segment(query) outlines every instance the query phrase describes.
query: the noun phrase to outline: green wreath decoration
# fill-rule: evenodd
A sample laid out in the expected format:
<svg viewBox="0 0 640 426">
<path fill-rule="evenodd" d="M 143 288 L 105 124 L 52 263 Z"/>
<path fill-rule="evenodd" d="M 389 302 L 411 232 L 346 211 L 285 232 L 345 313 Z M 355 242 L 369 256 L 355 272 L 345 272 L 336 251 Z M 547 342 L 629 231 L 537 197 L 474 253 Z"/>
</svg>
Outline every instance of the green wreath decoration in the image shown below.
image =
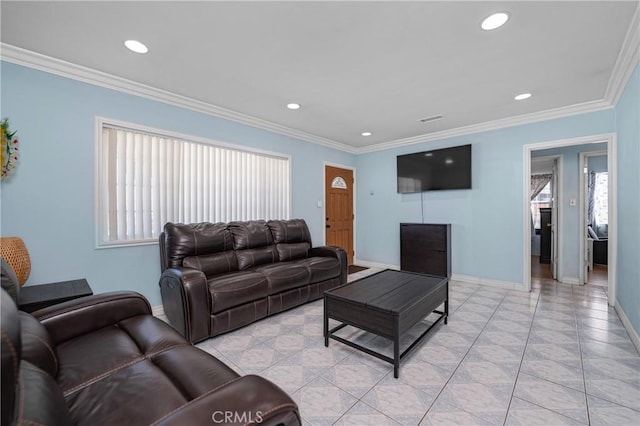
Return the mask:
<svg viewBox="0 0 640 426">
<path fill-rule="evenodd" d="M 9 122 L 7 118 L 4 118 L 0 123 L 0 162 L 2 169 L 0 179 L 5 179 L 12 175 L 15 169 L 18 158 L 17 152 L 18 150 L 18 139 L 14 137 L 17 131 L 10 131 L 9 126 Z"/>
</svg>

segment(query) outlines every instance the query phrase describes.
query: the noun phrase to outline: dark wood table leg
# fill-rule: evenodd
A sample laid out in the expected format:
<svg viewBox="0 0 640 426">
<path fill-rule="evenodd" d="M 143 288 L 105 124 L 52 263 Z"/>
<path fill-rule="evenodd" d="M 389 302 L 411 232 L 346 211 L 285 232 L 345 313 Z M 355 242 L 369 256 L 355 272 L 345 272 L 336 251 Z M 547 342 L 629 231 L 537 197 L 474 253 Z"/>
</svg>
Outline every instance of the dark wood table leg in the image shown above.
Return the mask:
<svg viewBox="0 0 640 426">
<path fill-rule="evenodd" d="M 444 320 L 445 326 L 448 322 L 448 316 L 449 308 L 448 304 L 449 304 L 448 300 L 445 300 L 444 305 Z"/>
<path fill-rule="evenodd" d="M 445 326 L 448 322 L 449 306 L 449 300 L 448 302 L 449 296 L 449 282 L 447 279 L 446 286 L 446 298 L 444 304 L 444 320 Z"/>
<path fill-rule="evenodd" d="M 327 304 L 327 300 L 325 296 L 323 300 L 324 306 L 324 332 L 323 330 L 324 336 L 324 347 L 328 347 L 329 342 L 328 329 L 328 322 Z"/>
<path fill-rule="evenodd" d="M 396 324 L 394 332 L 394 378 L 399 378 L 400 356 L 400 339 L 399 320 L 396 316 Z"/>
</svg>

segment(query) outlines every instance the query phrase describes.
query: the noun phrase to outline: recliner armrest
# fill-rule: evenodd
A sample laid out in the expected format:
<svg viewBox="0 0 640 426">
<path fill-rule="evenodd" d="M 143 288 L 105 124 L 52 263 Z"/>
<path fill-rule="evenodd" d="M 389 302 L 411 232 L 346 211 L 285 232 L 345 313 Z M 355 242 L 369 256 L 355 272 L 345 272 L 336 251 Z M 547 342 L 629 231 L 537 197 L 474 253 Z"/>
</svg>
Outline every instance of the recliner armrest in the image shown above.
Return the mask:
<svg viewBox="0 0 640 426">
<path fill-rule="evenodd" d="M 281 425 L 286 426 L 295 426 L 302 425 L 297 406 L 286 393 L 273 383 L 261 377 L 253 375 L 247 375 L 225 384 L 202 395 L 155 422 L 154 425 L 204 425 L 208 424 L 227 425 L 239 425 L 257 424 L 267 426 Z"/>
<path fill-rule="evenodd" d="M 187 338 L 192 344 L 208 338 L 210 334 L 210 309 L 211 305 L 206 276 L 202 271 L 191 268 L 177 267 L 166 269 L 162 274 L 159 282 L 164 311 L 171 325 Z"/>
<path fill-rule="evenodd" d="M 343 248 L 331 246 L 319 246 L 317 247 L 312 247 L 309 251 L 309 256 L 332 257 L 334 257 L 340 260 L 344 254 L 346 260 L 346 252 Z"/>
<path fill-rule="evenodd" d="M 114 324 L 128 318 L 140 315 L 151 315 L 151 308 L 146 298 L 138 293 L 130 291 L 125 291 L 99 294 L 80 298 L 48 307 L 32 313 L 47 329 L 55 343 L 62 342 L 83 334 Z"/>
<path fill-rule="evenodd" d="M 340 261 L 341 267 L 341 276 L 340 278 L 341 284 L 345 284 L 347 282 L 348 270 L 348 266 L 347 253 L 343 248 L 331 246 L 318 246 L 310 249 L 308 256 L 334 257 Z"/>
</svg>

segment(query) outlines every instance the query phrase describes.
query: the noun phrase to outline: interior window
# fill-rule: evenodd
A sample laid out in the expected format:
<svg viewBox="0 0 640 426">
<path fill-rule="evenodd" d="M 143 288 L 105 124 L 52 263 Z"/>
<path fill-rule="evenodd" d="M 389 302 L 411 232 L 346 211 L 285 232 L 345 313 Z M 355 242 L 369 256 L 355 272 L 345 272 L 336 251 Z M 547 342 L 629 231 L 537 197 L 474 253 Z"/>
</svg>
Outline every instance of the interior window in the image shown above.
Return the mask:
<svg viewBox="0 0 640 426">
<path fill-rule="evenodd" d="M 535 198 L 531 201 L 530 205 L 531 211 L 535 231 L 536 235 L 540 233 L 540 208 L 551 207 L 551 183 L 549 182 Z"/>
<path fill-rule="evenodd" d="M 600 227 L 603 225 L 608 225 L 608 172 L 600 172 L 596 173 L 594 197 L 594 211 L 596 224 Z"/>
</svg>

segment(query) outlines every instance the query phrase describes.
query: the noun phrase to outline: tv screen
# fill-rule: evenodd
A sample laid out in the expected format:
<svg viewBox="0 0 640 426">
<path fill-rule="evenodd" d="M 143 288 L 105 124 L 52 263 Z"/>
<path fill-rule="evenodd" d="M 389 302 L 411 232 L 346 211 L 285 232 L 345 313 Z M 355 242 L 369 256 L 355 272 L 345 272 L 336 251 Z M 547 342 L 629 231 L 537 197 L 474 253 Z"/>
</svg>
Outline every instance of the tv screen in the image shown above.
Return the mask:
<svg viewBox="0 0 640 426">
<path fill-rule="evenodd" d="M 471 145 L 460 146 L 397 156 L 397 193 L 411 193 L 435 190 L 471 189 Z"/>
</svg>

